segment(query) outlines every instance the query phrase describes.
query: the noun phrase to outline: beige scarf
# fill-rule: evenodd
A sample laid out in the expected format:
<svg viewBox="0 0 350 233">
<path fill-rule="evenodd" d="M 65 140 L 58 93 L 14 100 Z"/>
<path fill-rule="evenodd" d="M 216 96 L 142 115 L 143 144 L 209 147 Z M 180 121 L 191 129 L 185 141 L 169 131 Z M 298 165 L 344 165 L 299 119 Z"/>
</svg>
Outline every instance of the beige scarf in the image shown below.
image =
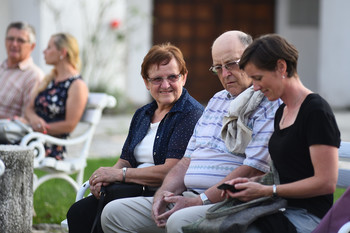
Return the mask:
<svg viewBox="0 0 350 233">
<path fill-rule="evenodd" d="M 260 91 L 254 91 L 253 86 L 251 86 L 244 91 L 235 98 L 230 104 L 228 111 L 228 115 L 224 116 L 223 121 L 223 127 L 221 133 L 222 138 L 225 142 L 226 146 L 230 152 L 237 154 L 244 154 L 245 150 L 247 146 L 251 140 L 252 134 L 252 130 L 247 126 L 248 118 L 251 114 L 258 106 L 261 102 L 264 96 Z"/>
</svg>

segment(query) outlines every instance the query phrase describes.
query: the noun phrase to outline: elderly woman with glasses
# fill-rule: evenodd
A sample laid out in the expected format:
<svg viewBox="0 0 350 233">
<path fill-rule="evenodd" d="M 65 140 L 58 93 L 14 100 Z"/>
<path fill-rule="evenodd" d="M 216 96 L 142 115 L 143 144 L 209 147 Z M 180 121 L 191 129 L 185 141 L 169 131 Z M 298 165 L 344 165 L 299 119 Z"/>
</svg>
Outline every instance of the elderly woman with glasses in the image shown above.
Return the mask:
<svg viewBox="0 0 350 233">
<path fill-rule="evenodd" d="M 168 171 L 182 158 L 196 123 L 203 111 L 203 106 L 190 96 L 184 87 L 188 73 L 182 52 L 176 47 L 168 43 L 153 46 L 144 58 L 141 68 L 141 74 L 146 87 L 149 91 L 154 101 L 138 109 L 132 119 L 128 135 L 123 147 L 121 155 L 114 167 L 102 167 L 93 172 L 89 180 L 92 195 L 77 202 L 71 207 L 67 214 L 69 232 L 90 232 L 97 214 L 97 209 L 100 190 L 102 185 L 106 186 L 115 182 L 139 184 L 145 187 L 144 196 L 153 196 L 155 191 L 161 184 Z M 132 196 L 118 191 L 115 196 L 108 196 L 108 191 L 104 207 L 110 200 Z M 102 230 L 98 219 L 95 231 Z"/>
</svg>

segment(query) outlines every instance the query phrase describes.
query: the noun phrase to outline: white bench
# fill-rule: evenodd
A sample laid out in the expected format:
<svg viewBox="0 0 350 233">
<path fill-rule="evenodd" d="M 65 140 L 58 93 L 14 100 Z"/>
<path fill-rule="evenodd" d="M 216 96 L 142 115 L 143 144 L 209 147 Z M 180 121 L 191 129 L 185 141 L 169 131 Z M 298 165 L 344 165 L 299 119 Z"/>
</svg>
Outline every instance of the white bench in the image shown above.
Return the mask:
<svg viewBox="0 0 350 233">
<path fill-rule="evenodd" d="M 35 156 L 34 161 L 34 168 L 48 172 L 46 174 L 38 179 L 35 175 L 34 177 L 33 188 L 33 192 L 43 183 L 49 180 L 58 178 L 65 180 L 71 184 L 77 193 L 82 184 L 85 166 L 91 142 L 97 125 L 100 121 L 103 109 L 107 107 L 110 108 L 116 106 L 116 99 L 112 96 L 102 93 L 89 93 L 88 102 L 83 115 L 78 125 L 83 125 L 83 132 L 76 136 L 73 136 L 66 139 L 62 139 L 37 132 L 30 133 L 22 139 L 20 145 L 23 146 L 30 146 L 34 151 Z M 76 155 L 71 154 L 69 150 L 66 159 L 59 161 L 51 157 L 45 157 L 45 153 L 44 144 L 47 142 L 64 146 L 80 145 L 79 150 Z M 72 174 L 78 174 L 75 180 L 69 176 Z"/>
<path fill-rule="evenodd" d="M 339 150 L 339 160 L 340 164 L 339 167 L 338 176 L 337 187 L 344 188 L 346 188 L 350 186 L 350 142 L 348 142 L 342 141 Z"/>
<path fill-rule="evenodd" d="M 0 158 L 0 177 L 4 172 L 5 170 L 5 166 L 2 160 Z"/>
</svg>

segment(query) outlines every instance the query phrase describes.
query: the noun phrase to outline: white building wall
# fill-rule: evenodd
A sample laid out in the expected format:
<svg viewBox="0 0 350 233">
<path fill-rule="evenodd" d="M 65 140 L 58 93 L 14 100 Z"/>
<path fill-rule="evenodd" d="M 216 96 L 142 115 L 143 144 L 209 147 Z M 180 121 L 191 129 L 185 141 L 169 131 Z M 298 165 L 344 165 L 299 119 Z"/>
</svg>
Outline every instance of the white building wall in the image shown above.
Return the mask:
<svg viewBox="0 0 350 233">
<path fill-rule="evenodd" d="M 290 12 L 289 2 L 294 0 L 277 0 L 276 3 L 276 33 L 277 33 L 284 37 L 290 42 L 297 48 L 299 52 L 298 73 L 303 84 L 307 87 L 315 92 L 319 91 L 318 83 L 319 77 L 318 68 L 319 70 L 319 65 L 318 61 L 319 55 L 319 29 L 315 27 L 311 26 L 291 26 L 288 21 L 290 13 L 297 13 L 295 12 Z"/>
<path fill-rule="evenodd" d="M 10 15 L 9 9 L 9 5 L 8 1 L 1 0 L 0 15 L 0 55 L 0 62 L 2 62 L 6 57 L 6 51 L 4 45 L 5 47 L 5 40 L 4 40 L 6 35 L 5 31 L 7 27 L 7 25 L 9 21 L 9 13 Z"/>
<path fill-rule="evenodd" d="M 103 15 L 101 28 L 96 35 L 102 36 L 102 47 L 98 49 L 99 53 L 91 50 L 89 57 L 92 59 L 100 56 L 102 63 L 98 64 L 93 62 L 88 65 L 88 70 L 83 78 L 92 86 L 99 82 L 103 83 L 112 92 L 118 91 L 127 101 L 138 105 L 142 105 L 149 102 L 149 95 L 145 87 L 140 74 L 140 69 L 143 58 L 151 46 L 152 20 L 152 0 L 115 0 L 113 4 L 109 6 Z M 53 68 L 45 64 L 42 52 L 46 47 L 51 35 L 60 32 L 68 32 L 77 38 L 81 51 L 87 43 L 87 32 L 95 27 L 97 20 L 97 10 L 102 2 L 94 0 L 1 0 L 0 15 L 0 39 L 1 43 L 0 50 L 0 55 L 1 63 L 7 56 L 4 46 L 5 42 L 5 31 L 8 24 L 14 21 L 25 21 L 31 24 L 35 27 L 37 34 L 37 45 L 32 55 L 36 64 L 37 64 L 47 73 Z M 125 35 L 125 40 L 117 41 L 115 36 L 110 34 L 117 30 Z M 116 19 L 120 21 L 120 27 L 116 29 L 111 29 L 109 25 L 112 19 Z M 86 5 L 88 18 L 84 18 L 84 12 L 81 3 Z M 124 100 L 118 103 L 123 104 Z"/>
<path fill-rule="evenodd" d="M 320 92 L 329 102 L 334 108 L 339 108 L 350 107 L 350 68 L 350 24 L 349 26 L 350 18 L 349 10 L 350 8 L 350 1 L 346 0 L 323 0 L 321 7 L 321 16 L 322 14 L 320 32 L 320 46 L 319 69 L 320 79 L 319 86 Z"/>
<path fill-rule="evenodd" d="M 128 0 L 128 7 L 134 7 L 138 6 L 139 12 L 140 17 L 133 17 L 128 15 L 127 18 L 129 20 L 128 24 L 134 28 L 129 34 L 129 38 L 127 42 L 127 68 L 126 79 L 128 80 L 126 84 L 126 94 L 128 98 L 133 102 L 139 105 L 142 105 L 149 102 L 150 98 L 148 91 L 145 87 L 142 80 L 142 76 L 140 75 L 141 69 L 141 65 L 144 57 L 152 45 L 152 24 L 153 0 Z"/>
<path fill-rule="evenodd" d="M 36 33 L 38 35 L 42 34 L 39 26 L 40 22 L 40 7 L 39 0 L 0 0 L 1 5 L 0 10 L 0 63 L 7 57 L 6 53 L 5 44 L 6 29 L 9 23 L 16 21 L 25 21 L 29 23 L 35 27 Z M 34 60 L 37 62 L 42 55 L 41 51 L 36 47 L 32 54 Z M 40 38 L 37 38 L 37 42 L 40 43 Z"/>
<path fill-rule="evenodd" d="M 350 1 L 346 0 L 319 0 L 320 7 L 319 18 L 319 27 L 305 26 L 293 26 L 289 25 L 288 20 L 290 12 L 289 9 L 289 2 L 294 0 L 278 0 L 276 3 L 276 32 L 280 34 L 286 38 L 296 46 L 299 52 L 298 72 L 304 85 L 313 91 L 322 95 L 330 104 L 334 108 L 340 109 L 350 107 L 350 91 L 348 90 L 350 85 L 350 73 L 348 69 L 350 61 L 349 57 L 350 51 L 350 28 L 348 24 L 350 21 L 350 15 L 347 13 L 350 8 Z M 299 12 L 291 12 L 295 15 Z"/>
<path fill-rule="evenodd" d="M 347 11 L 350 7 L 350 0 L 320 0 L 319 26 L 291 26 L 288 21 L 290 13 L 295 14 L 299 12 L 289 12 L 289 0 L 276 0 L 276 32 L 285 37 L 295 45 L 299 51 L 300 55 L 298 67 L 298 72 L 304 85 L 325 97 L 333 107 L 338 108 L 350 107 L 350 93 L 348 89 L 350 82 L 350 73 L 347 68 L 349 64 L 350 44 L 350 28 L 347 24 L 350 20 L 350 16 Z M 149 101 L 149 95 L 142 81 L 140 73 L 140 68 L 143 58 L 151 46 L 152 42 L 152 0 L 115 0 L 119 2 L 117 7 L 111 10 L 107 16 L 111 18 L 120 18 L 123 25 L 128 28 L 128 36 L 124 47 L 119 51 L 126 53 L 122 57 L 117 51 L 115 56 L 111 59 L 111 64 L 119 65 L 119 69 L 115 73 L 113 80 L 107 82 L 111 86 L 117 86 L 128 101 L 141 105 Z M 69 32 L 76 36 L 80 45 L 83 46 L 85 39 L 81 35 L 82 31 L 86 30 L 79 12 L 78 0 L 1 0 L 0 15 L 0 62 L 6 58 L 6 52 L 4 47 L 5 31 L 7 26 L 10 22 L 22 20 L 30 23 L 35 27 L 37 34 L 37 46 L 33 53 L 34 61 L 47 72 L 51 69 L 44 61 L 42 53 L 51 35 L 59 31 Z M 63 10 L 61 17 L 65 19 L 61 22 L 52 15 L 45 2 L 51 2 L 56 6 L 61 6 Z M 92 0 L 82 0 L 92 7 L 91 12 L 100 1 Z M 127 9 L 135 7 L 137 14 L 131 14 Z M 103 77 L 103 75 L 96 75 L 95 79 Z"/>
</svg>

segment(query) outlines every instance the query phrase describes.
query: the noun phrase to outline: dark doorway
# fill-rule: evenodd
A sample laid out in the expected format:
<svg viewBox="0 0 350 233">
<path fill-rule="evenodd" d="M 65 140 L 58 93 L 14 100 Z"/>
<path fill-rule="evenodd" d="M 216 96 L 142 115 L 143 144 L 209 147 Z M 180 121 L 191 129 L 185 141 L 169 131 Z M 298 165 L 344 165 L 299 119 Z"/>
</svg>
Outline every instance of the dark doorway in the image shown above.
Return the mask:
<svg viewBox="0 0 350 233">
<path fill-rule="evenodd" d="M 186 60 L 189 72 L 188 79 L 185 87 L 189 90 L 190 94 L 199 101 L 204 104 L 218 91 L 224 89 L 217 77 L 212 75 L 208 70 L 212 63 L 210 49 L 214 39 L 224 32 L 230 30 L 241 30 L 250 34 L 254 37 L 264 34 L 274 32 L 275 4 L 275 0 L 169 0 L 154 0 L 153 44 L 169 42 L 179 47 L 182 51 Z"/>
</svg>

